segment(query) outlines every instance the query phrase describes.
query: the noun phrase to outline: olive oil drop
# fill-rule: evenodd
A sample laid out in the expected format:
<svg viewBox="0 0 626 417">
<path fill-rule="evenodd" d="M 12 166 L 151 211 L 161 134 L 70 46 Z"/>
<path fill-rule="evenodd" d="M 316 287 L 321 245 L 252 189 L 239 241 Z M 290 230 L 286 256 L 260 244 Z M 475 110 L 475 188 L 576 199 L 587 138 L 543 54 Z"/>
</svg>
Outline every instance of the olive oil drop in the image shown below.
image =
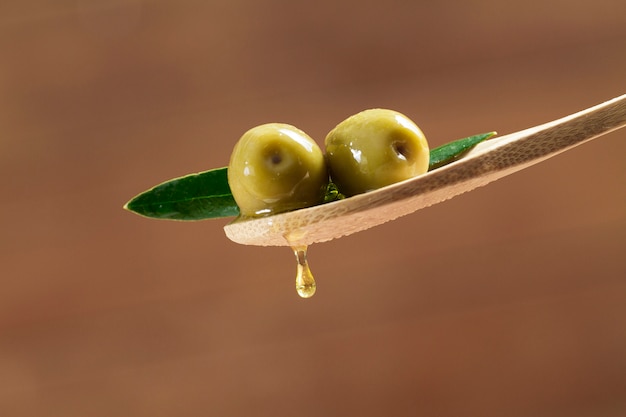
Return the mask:
<svg viewBox="0 0 626 417">
<path fill-rule="evenodd" d="M 297 246 L 292 248 L 296 257 L 297 263 L 296 286 L 296 290 L 299 296 L 303 298 L 310 298 L 316 293 L 316 284 L 308 264 L 307 257 L 307 246 Z"/>
</svg>

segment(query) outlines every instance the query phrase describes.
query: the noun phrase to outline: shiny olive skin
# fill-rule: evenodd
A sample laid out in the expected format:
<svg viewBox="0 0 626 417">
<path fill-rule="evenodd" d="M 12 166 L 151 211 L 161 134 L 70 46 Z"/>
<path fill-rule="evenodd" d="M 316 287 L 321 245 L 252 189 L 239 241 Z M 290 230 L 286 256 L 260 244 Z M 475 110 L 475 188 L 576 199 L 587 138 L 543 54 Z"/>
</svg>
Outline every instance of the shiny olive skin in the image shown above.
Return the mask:
<svg viewBox="0 0 626 417">
<path fill-rule="evenodd" d="M 343 121 L 330 132 L 325 139 L 326 157 L 331 179 L 341 193 L 347 196 L 351 196 L 380 188 L 427 172 L 429 161 L 429 147 L 424 135 L 417 125 L 404 115 L 396 111 L 384 109 L 369 109 L 352 116 Z"/>
<path fill-rule="evenodd" d="M 329 179 L 324 156 L 322 151 L 315 141 L 302 131 L 291 125 L 279 123 L 269 123 L 252 128 L 243 135 L 234 147 L 228 168 L 228 180 L 231 191 L 243 217 L 256 217 L 284 212 L 320 204 L 323 200 Z"/>
</svg>

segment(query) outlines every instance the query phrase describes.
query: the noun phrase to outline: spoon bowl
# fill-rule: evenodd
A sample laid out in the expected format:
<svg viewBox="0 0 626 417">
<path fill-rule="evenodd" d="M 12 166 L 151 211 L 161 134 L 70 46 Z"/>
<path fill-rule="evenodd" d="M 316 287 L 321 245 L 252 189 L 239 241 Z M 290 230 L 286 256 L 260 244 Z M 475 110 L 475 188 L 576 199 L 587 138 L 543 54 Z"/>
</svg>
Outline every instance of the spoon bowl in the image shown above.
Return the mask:
<svg viewBox="0 0 626 417">
<path fill-rule="evenodd" d="M 304 246 L 330 240 L 365 230 L 459 195 L 533 165 L 626 125 L 626 94 L 609 101 L 551 122 L 482 142 L 459 160 L 416 177 L 369 192 L 333 202 L 280 214 L 254 219 L 238 219 L 224 227 L 227 237 L 236 243 L 263 246 Z"/>
</svg>

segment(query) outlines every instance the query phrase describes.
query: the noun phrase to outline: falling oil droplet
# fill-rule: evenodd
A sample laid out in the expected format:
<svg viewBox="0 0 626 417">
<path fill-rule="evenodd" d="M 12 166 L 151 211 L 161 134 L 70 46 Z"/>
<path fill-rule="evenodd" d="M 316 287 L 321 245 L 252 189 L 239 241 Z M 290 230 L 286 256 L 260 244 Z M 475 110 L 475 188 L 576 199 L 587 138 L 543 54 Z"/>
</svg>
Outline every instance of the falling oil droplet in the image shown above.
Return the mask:
<svg viewBox="0 0 626 417">
<path fill-rule="evenodd" d="M 310 298 L 315 294 L 316 288 L 316 284 L 307 261 L 307 246 L 292 247 L 297 260 L 296 290 L 301 298 Z"/>
</svg>

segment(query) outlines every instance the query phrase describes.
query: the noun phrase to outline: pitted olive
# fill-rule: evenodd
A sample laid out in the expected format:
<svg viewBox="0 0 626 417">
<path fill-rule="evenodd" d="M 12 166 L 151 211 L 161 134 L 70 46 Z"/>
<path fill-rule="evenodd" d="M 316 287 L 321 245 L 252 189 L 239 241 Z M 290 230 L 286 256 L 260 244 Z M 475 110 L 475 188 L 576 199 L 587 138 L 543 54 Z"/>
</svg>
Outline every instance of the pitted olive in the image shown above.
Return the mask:
<svg viewBox="0 0 626 417">
<path fill-rule="evenodd" d="M 424 135 L 417 125 L 404 115 L 395 111 L 384 109 L 372 109 L 363 111 L 344 120 L 329 133 L 325 139 L 326 157 L 331 179 L 341 193 L 348 196 L 362 193 L 414 177 L 427 172 L 429 161 L 429 147 Z"/>
<path fill-rule="evenodd" d="M 323 202 L 326 188 L 328 184 L 328 175 L 324 155 L 317 143 L 305 133 L 291 125 L 278 123 L 269 123 L 251 129 L 244 134 L 234 147 L 228 168 L 228 180 L 234 199 L 239 207 L 242 216 L 255 217 L 279 213 L 319 204 Z"/>
</svg>

